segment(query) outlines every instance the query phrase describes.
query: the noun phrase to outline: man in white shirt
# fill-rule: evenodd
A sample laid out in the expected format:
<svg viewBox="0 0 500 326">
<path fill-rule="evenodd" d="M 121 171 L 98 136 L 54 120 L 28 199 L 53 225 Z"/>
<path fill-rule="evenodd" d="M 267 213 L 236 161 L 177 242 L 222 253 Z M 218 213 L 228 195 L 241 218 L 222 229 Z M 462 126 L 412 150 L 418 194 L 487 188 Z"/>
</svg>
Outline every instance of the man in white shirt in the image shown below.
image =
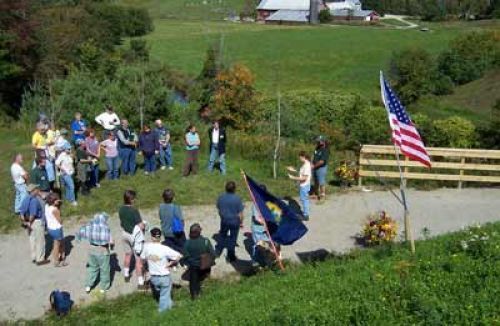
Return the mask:
<svg viewBox="0 0 500 326">
<path fill-rule="evenodd" d="M 77 203 L 75 199 L 75 187 L 73 177 L 75 171 L 74 168 L 74 163 L 73 159 L 70 154 L 71 147 L 68 143 L 67 145 L 58 157 L 55 162 L 56 166 L 58 167 L 60 172 L 61 184 L 64 185 L 65 191 L 65 199 L 69 201 L 73 206 L 77 206 Z"/>
<path fill-rule="evenodd" d="M 105 129 L 106 136 L 107 136 L 107 132 L 114 131 L 120 124 L 120 120 L 116 113 L 114 111 L 113 107 L 109 105 L 106 106 L 106 111 L 102 113 L 95 118 L 95 121 Z"/>
<path fill-rule="evenodd" d="M 147 260 L 149 272 L 151 276 L 150 280 L 156 293 L 159 294 L 159 313 L 172 308 L 173 303 L 171 297 L 172 281 L 170 275 L 170 267 L 176 265 L 182 257 L 182 255 L 167 246 L 161 244 L 161 230 L 158 228 L 154 228 L 150 231 L 151 237 L 151 242 L 146 243 L 141 254 L 142 260 Z"/>
<path fill-rule="evenodd" d="M 17 153 L 15 156 L 13 162 L 11 166 L 11 174 L 15 189 L 15 194 L 14 211 L 16 215 L 20 215 L 20 208 L 23 200 L 28 194 L 26 187 L 26 182 L 28 179 L 28 175 L 22 166 L 23 159 L 21 154 Z"/>
</svg>

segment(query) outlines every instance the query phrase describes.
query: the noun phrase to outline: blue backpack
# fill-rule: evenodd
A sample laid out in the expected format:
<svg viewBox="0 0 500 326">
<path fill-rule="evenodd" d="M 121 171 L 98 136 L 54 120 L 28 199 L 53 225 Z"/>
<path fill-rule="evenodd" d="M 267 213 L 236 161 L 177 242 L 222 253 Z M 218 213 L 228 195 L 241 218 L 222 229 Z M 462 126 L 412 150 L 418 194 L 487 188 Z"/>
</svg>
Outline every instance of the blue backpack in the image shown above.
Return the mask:
<svg viewBox="0 0 500 326">
<path fill-rule="evenodd" d="M 58 316 L 64 316 L 68 314 L 72 308 L 73 302 L 71 299 L 70 294 L 67 292 L 58 290 L 54 290 L 50 295 L 49 299 L 52 308 Z"/>
<path fill-rule="evenodd" d="M 183 233 L 184 231 L 184 224 L 182 220 L 175 214 L 177 206 L 173 205 L 172 206 L 173 213 L 172 226 L 172 232 L 175 234 Z"/>
</svg>

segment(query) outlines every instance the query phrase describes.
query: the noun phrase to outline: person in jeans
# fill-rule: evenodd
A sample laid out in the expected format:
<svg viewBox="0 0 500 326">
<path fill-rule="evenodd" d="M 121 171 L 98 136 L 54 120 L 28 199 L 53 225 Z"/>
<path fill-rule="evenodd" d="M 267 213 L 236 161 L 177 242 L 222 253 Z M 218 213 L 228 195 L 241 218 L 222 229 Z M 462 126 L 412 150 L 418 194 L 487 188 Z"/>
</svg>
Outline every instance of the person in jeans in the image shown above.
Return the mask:
<svg viewBox="0 0 500 326">
<path fill-rule="evenodd" d="M 44 213 L 40 198 L 40 193 L 38 185 L 34 184 L 29 184 L 27 187 L 28 195 L 24 199 L 19 212 L 24 219 L 24 225 L 29 236 L 32 262 L 39 266 L 49 263 L 50 261 L 45 259 L 45 232 Z"/>
<path fill-rule="evenodd" d="M 184 245 L 184 256 L 181 262 L 182 263 L 188 266 L 189 284 L 190 293 L 193 300 L 199 296 L 201 292 L 201 282 L 210 274 L 211 270 L 210 268 L 202 270 L 200 269 L 201 259 L 201 255 L 207 253 L 215 257 L 215 251 L 209 239 L 200 235 L 203 228 L 197 223 L 190 226 L 189 238 Z"/>
<path fill-rule="evenodd" d="M 209 172 L 213 172 L 215 161 L 218 160 L 220 165 L 220 171 L 222 175 L 226 175 L 226 165 L 225 161 L 226 143 L 226 133 L 224 128 L 219 128 L 219 121 L 214 121 L 212 127 L 208 130 L 208 135 L 210 143 L 209 151 L 209 159 L 208 168 Z"/>
<path fill-rule="evenodd" d="M 159 152 L 160 146 L 158 138 L 155 132 L 152 131 L 148 124 L 145 124 L 139 138 L 139 148 L 142 152 L 144 160 L 144 174 L 147 175 L 156 171 L 156 156 Z"/>
<path fill-rule="evenodd" d="M 169 130 L 165 127 L 160 119 L 157 119 L 155 122 L 156 127 L 154 130 L 158 138 L 159 144 L 159 159 L 161 167 L 161 170 L 165 170 L 168 167 L 169 170 L 173 170 L 172 151 L 170 140 L 170 134 Z"/>
<path fill-rule="evenodd" d="M 88 241 L 90 245 L 87 266 L 87 274 L 85 284 L 85 291 L 89 294 L 98 277 L 100 281 L 100 292 L 104 293 L 109 290 L 111 284 L 110 269 L 110 250 L 114 244 L 111 236 L 111 232 L 108 223 L 109 215 L 104 212 L 102 212 L 95 215 L 90 223 L 80 228 L 76 235 L 78 241 L 84 240 Z"/>
<path fill-rule="evenodd" d="M 310 159 L 308 155 L 302 150 L 299 154 L 299 159 L 303 165 L 300 168 L 299 174 L 300 175 L 296 176 L 289 174 L 288 175 L 291 180 L 299 181 L 299 195 L 300 201 L 302 205 L 302 209 L 303 215 L 305 220 L 308 220 L 310 211 L 309 206 L 309 194 L 311 186 L 311 181 L 312 171 Z M 295 168 L 289 167 L 289 172 L 295 172 Z"/>
<path fill-rule="evenodd" d="M 93 129 L 87 129 L 86 134 L 85 143 L 87 152 L 89 156 L 92 161 L 90 165 L 90 177 L 89 184 L 91 188 L 97 187 L 98 188 L 100 187 L 99 180 L 99 170 L 100 148 L 100 144 L 98 139 Z"/>
<path fill-rule="evenodd" d="M 69 202 L 74 206 L 77 206 L 77 202 L 75 198 L 75 186 L 73 178 L 75 172 L 73 159 L 70 153 L 71 152 L 71 148 L 68 144 L 64 149 L 59 155 L 55 162 L 60 172 L 61 183 L 64 187 L 65 191 L 65 199 Z"/>
<path fill-rule="evenodd" d="M 120 224 L 122 228 L 122 242 L 124 246 L 125 255 L 123 272 L 125 280 L 128 282 L 130 278 L 130 266 L 132 255 L 135 257 L 135 268 L 138 278 L 138 286 L 141 287 L 144 285 L 143 266 L 141 258 L 135 253 L 134 246 L 134 239 L 132 235 L 135 227 L 137 224 L 144 232 L 145 225 L 138 210 L 134 206 L 136 196 L 136 192 L 132 190 L 126 190 L 124 193 L 124 205 L 120 207 L 118 214 L 120 220 Z"/>
<path fill-rule="evenodd" d="M 319 136 L 317 139 L 317 143 L 316 148 L 314 152 L 313 162 L 312 167 L 314 175 L 314 191 L 316 195 L 318 200 L 324 199 L 326 196 L 326 183 L 329 154 L 329 150 L 327 144 L 327 142 L 324 136 Z"/>
<path fill-rule="evenodd" d="M 49 235 L 53 241 L 52 256 L 53 262 L 55 267 L 63 267 L 68 265 L 65 260 L 66 259 L 65 252 L 65 244 L 62 223 L 61 213 L 60 209 L 62 202 L 59 197 L 56 193 L 51 193 L 47 198 L 45 208 L 45 217 L 47 225 L 47 230 Z"/>
<path fill-rule="evenodd" d="M 201 144 L 199 136 L 194 125 L 189 125 L 186 131 L 185 138 L 184 137 L 186 148 L 185 146 L 186 152 L 186 159 L 183 171 L 183 176 L 187 176 L 191 173 L 196 174 L 198 170 L 198 159 L 199 149 Z"/>
<path fill-rule="evenodd" d="M 12 180 L 14 184 L 15 191 L 14 212 L 16 215 L 20 215 L 20 208 L 22 203 L 24 199 L 28 194 L 26 187 L 26 183 L 28 179 L 28 175 L 22 165 L 23 161 L 23 156 L 18 152 L 14 157 L 13 162 L 10 169 L 11 173 Z"/>
<path fill-rule="evenodd" d="M 150 281 L 153 287 L 155 294 L 159 296 L 159 306 L 158 310 L 160 313 L 172 308 L 173 304 L 171 296 L 172 282 L 170 274 L 170 267 L 176 265 L 182 257 L 182 255 L 169 247 L 161 244 L 161 230 L 158 228 L 154 228 L 150 231 L 151 237 L 151 242 L 146 243 L 140 257 L 146 261 L 147 261 L 150 275 L 151 276 Z"/>
<path fill-rule="evenodd" d="M 76 178 L 79 184 L 80 191 L 82 195 L 86 195 L 90 194 L 89 173 L 91 169 L 92 157 L 88 155 L 86 148 L 86 144 L 84 140 L 78 140 L 77 143 L 76 155 L 76 160 L 77 164 L 76 165 L 77 169 L 76 174 L 77 178 Z"/>
<path fill-rule="evenodd" d="M 161 229 L 163 233 L 165 239 L 163 244 L 177 251 L 182 252 L 186 238 L 184 232 L 174 233 L 172 229 L 172 223 L 175 216 L 184 223 L 183 215 L 180 206 L 173 203 L 175 195 L 174 191 L 170 189 L 165 189 L 162 195 L 164 202 L 163 204 L 160 204 L 159 211 L 159 215 L 161 223 Z"/>
<path fill-rule="evenodd" d="M 234 181 L 230 181 L 226 183 L 225 190 L 227 191 L 219 197 L 216 204 L 221 220 L 220 225 L 219 238 L 216 247 L 216 253 L 218 257 L 221 253 L 225 246 L 227 250 L 227 257 L 229 262 L 233 262 L 237 260 L 235 253 L 235 248 L 240 227 L 242 227 L 244 205 L 240 197 L 236 193 L 236 185 Z"/>
<path fill-rule="evenodd" d="M 117 133 L 119 149 L 119 154 L 121 161 L 121 175 L 134 175 L 136 168 L 136 153 L 137 139 L 136 135 L 130 127 L 127 120 L 123 119 L 120 128 Z"/>
<path fill-rule="evenodd" d="M 118 169 L 119 165 L 118 146 L 118 142 L 114 133 L 109 133 L 107 139 L 100 143 L 105 153 L 105 158 L 107 169 L 107 178 L 110 180 L 118 179 L 119 177 Z"/>
<path fill-rule="evenodd" d="M 80 112 L 76 112 L 74 116 L 74 120 L 71 123 L 72 139 L 73 143 L 76 145 L 77 141 L 80 140 L 84 140 L 85 138 L 85 132 L 88 125 L 86 121 L 82 119 L 82 116 Z"/>
</svg>

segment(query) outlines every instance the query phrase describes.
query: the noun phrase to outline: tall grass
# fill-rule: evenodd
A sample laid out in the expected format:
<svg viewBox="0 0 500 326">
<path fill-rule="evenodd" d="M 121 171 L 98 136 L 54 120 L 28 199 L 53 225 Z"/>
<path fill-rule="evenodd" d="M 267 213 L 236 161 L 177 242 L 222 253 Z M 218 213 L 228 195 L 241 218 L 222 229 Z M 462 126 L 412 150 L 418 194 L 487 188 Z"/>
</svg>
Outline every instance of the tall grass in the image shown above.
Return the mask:
<svg viewBox="0 0 500 326">
<path fill-rule="evenodd" d="M 310 262 L 302 266 L 287 266 L 285 273 L 267 272 L 233 283 L 221 281 L 207 283 L 201 298 L 194 302 L 190 300 L 186 289 L 174 290 L 173 295 L 175 306 L 170 312 L 160 315 L 156 312 L 157 304 L 149 294 L 134 294 L 114 300 L 99 302 L 86 308 L 78 309 L 62 320 L 52 316 L 34 323 L 78 325 L 88 324 L 127 325 L 149 324 L 192 325 L 406 325 L 494 325 L 500 323 L 500 283 L 498 279 L 500 271 L 500 222 L 473 229 L 442 236 L 429 240 L 417 242 L 417 253 L 413 257 L 405 246 L 399 245 L 367 250 L 356 250 L 347 255 L 339 256 L 332 255 L 324 262 Z M 475 244 L 473 240 L 476 233 L 489 239 Z"/>
</svg>

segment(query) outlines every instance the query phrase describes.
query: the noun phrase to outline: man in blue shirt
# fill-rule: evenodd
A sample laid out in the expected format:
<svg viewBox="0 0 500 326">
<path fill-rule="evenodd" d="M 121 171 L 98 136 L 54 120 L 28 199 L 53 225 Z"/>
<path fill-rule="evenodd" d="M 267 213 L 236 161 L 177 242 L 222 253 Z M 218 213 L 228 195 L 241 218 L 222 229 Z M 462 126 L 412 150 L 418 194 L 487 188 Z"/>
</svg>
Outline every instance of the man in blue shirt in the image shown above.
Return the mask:
<svg viewBox="0 0 500 326">
<path fill-rule="evenodd" d="M 23 201 L 20 210 L 21 217 L 24 218 L 24 225 L 29 235 L 31 255 L 32 262 L 39 266 L 49 263 L 49 261 L 45 259 L 45 234 L 44 215 L 43 208 L 40 201 L 39 194 L 39 186 L 35 184 L 30 184 L 26 187 L 29 194 Z"/>
<path fill-rule="evenodd" d="M 72 138 L 74 145 L 79 139 L 84 140 L 85 138 L 85 133 L 87 126 L 87 125 L 86 121 L 82 119 L 81 114 L 80 112 L 76 112 L 75 115 L 75 119 L 71 122 Z"/>
<path fill-rule="evenodd" d="M 225 246 L 227 250 L 227 257 L 229 262 L 233 262 L 238 259 L 235 254 L 235 248 L 240 227 L 242 227 L 244 206 L 240 197 L 235 194 L 236 190 L 236 185 L 234 181 L 230 181 L 226 183 L 226 193 L 220 195 L 217 201 L 217 208 L 221 219 L 221 223 L 218 242 L 216 246 L 216 252 L 219 257 Z"/>
</svg>

